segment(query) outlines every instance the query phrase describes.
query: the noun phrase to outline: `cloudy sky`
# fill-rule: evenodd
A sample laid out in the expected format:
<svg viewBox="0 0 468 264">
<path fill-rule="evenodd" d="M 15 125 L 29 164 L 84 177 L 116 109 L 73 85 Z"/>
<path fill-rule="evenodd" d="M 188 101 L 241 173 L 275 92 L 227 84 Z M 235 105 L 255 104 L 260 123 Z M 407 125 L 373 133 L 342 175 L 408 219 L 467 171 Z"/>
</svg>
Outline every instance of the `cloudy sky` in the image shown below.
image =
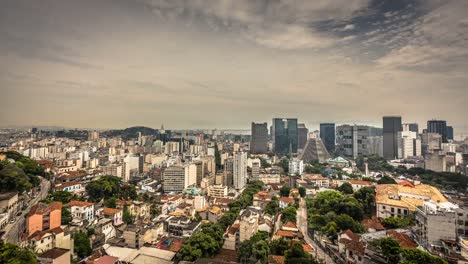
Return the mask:
<svg viewBox="0 0 468 264">
<path fill-rule="evenodd" d="M 459 132 L 468 130 L 468 0 L 428 0 L 414 1 L 392 0 L 97 0 L 5 0 L 0 2 L 0 125 L 48 125 L 104 128 L 143 125 L 158 127 L 163 123 L 169 128 L 248 128 L 251 121 L 271 121 L 271 117 L 297 117 L 313 129 L 321 122 L 381 124 L 382 115 L 402 115 L 404 122 L 419 122 L 422 127 L 429 118 L 446 119 Z"/>
</svg>

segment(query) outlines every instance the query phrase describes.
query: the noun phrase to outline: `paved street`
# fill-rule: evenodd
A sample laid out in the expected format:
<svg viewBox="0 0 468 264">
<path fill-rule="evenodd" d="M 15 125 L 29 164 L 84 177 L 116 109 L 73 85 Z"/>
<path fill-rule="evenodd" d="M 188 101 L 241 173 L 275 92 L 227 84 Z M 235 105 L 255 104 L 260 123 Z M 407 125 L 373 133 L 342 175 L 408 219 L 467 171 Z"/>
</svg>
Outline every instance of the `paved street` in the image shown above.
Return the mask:
<svg viewBox="0 0 468 264">
<path fill-rule="evenodd" d="M 8 224 L 5 228 L 5 233 L 3 239 L 8 242 L 18 244 L 20 241 L 20 235 L 21 237 L 20 231 L 24 230 L 25 226 L 25 216 L 29 211 L 33 205 L 37 203 L 41 200 L 47 197 L 50 186 L 50 182 L 47 180 L 42 178 L 40 186 L 40 191 L 34 199 L 30 201 L 26 209 L 22 211 L 21 215 L 16 217 L 17 221 L 12 224 Z"/>
<path fill-rule="evenodd" d="M 300 201 L 299 209 L 297 212 L 297 216 L 298 226 L 300 230 L 303 234 L 304 236 L 304 240 L 315 250 L 316 254 L 315 258 L 325 260 L 325 264 L 334 264 L 335 262 L 331 259 L 329 255 L 324 252 L 315 242 L 309 235 L 308 230 L 307 213 L 307 209 L 305 201 L 302 197 Z"/>
</svg>

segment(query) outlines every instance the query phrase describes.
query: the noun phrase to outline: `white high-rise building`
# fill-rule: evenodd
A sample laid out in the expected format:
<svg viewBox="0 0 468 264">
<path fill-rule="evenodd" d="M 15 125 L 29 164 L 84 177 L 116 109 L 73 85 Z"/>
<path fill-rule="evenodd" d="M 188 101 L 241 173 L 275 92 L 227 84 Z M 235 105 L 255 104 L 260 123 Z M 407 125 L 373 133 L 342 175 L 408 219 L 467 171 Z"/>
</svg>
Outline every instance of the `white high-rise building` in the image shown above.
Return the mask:
<svg viewBox="0 0 468 264">
<path fill-rule="evenodd" d="M 304 170 L 304 165 L 303 160 L 301 160 L 297 158 L 294 158 L 289 161 L 289 174 L 292 175 L 302 175 L 302 174 Z"/>
<path fill-rule="evenodd" d="M 123 179 L 124 181 L 128 181 L 132 175 L 134 175 L 140 173 L 142 169 L 140 166 L 140 156 L 137 156 L 129 155 L 124 158 L 124 166 Z"/>
<path fill-rule="evenodd" d="M 252 161 L 252 167 L 251 165 L 252 173 L 252 179 L 254 180 L 258 180 L 260 172 L 261 163 L 259 159 L 255 159 L 253 160 Z"/>
<path fill-rule="evenodd" d="M 242 189 L 245 185 L 246 183 L 247 173 L 247 153 L 243 152 L 238 152 L 233 154 L 233 180 L 234 188 L 240 190 L 238 189 Z"/>
<path fill-rule="evenodd" d="M 185 168 L 185 173 L 184 188 L 188 188 L 189 186 L 196 185 L 197 181 L 197 165 L 193 163 L 191 164 L 189 164 L 185 165 L 184 170 Z"/>
<path fill-rule="evenodd" d="M 403 159 L 414 156 L 420 156 L 421 154 L 421 141 L 418 137 L 416 132 L 410 131 L 400 131 L 402 132 L 398 132 L 398 158 Z"/>
</svg>

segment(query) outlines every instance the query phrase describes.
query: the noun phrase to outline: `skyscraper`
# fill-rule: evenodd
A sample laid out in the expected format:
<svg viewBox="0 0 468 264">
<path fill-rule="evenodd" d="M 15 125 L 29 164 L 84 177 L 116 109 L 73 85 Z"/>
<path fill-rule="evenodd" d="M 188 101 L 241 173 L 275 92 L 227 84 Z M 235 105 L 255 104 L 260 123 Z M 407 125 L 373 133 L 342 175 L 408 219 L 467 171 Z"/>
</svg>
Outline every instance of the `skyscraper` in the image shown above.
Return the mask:
<svg viewBox="0 0 468 264">
<path fill-rule="evenodd" d="M 454 138 L 454 134 L 453 127 L 451 126 L 447 126 L 446 135 L 447 133 L 447 139 L 449 140 L 453 140 Z"/>
<path fill-rule="evenodd" d="M 398 134 L 402 129 L 402 125 L 401 116 L 383 116 L 383 152 L 384 158 L 389 159 L 395 159 L 398 155 Z"/>
<path fill-rule="evenodd" d="M 267 123 L 256 123 L 252 122 L 251 127 L 251 135 L 250 148 L 250 152 L 254 154 L 263 154 L 267 152 L 268 150 L 268 130 Z"/>
<path fill-rule="evenodd" d="M 273 148 L 275 153 L 286 154 L 290 152 L 297 153 L 298 145 L 298 124 L 296 118 L 290 118 L 286 119 L 282 118 L 274 118 L 272 123 L 272 130 Z"/>
<path fill-rule="evenodd" d="M 402 131 L 409 131 L 419 133 L 419 128 L 417 123 L 404 123 L 406 124 L 402 124 Z"/>
<path fill-rule="evenodd" d="M 243 152 L 238 152 L 233 154 L 233 178 L 234 188 L 238 190 L 242 189 L 245 185 L 246 184 L 247 172 L 247 153 Z"/>
<path fill-rule="evenodd" d="M 335 148 L 336 133 L 335 130 L 335 123 L 321 123 L 320 126 L 320 137 L 328 152 L 330 153 L 334 152 Z"/>
<path fill-rule="evenodd" d="M 430 133 L 437 133 L 441 135 L 442 137 L 442 143 L 447 143 L 447 122 L 444 120 L 430 120 L 428 121 L 427 122 L 427 132 Z"/>
<path fill-rule="evenodd" d="M 305 125 L 306 124 L 299 124 L 298 127 L 298 149 L 304 149 L 306 143 L 308 138 L 308 134 L 309 132 Z"/>
</svg>

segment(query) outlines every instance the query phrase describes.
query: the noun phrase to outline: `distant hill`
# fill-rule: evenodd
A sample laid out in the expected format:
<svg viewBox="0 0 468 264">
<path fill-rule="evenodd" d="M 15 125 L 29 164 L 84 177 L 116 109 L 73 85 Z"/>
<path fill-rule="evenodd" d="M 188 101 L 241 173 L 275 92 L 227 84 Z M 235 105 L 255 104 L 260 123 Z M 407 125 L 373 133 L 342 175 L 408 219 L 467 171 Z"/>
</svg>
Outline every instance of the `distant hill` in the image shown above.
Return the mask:
<svg viewBox="0 0 468 264">
<path fill-rule="evenodd" d="M 134 126 L 136 127 L 131 127 L 121 130 L 113 130 L 105 131 L 100 134 L 102 134 L 109 137 L 114 137 L 119 136 L 125 139 L 136 138 L 138 137 L 138 132 L 141 132 L 143 136 L 144 135 L 157 135 L 159 134 L 159 130 L 147 127 L 141 126 Z"/>
</svg>

